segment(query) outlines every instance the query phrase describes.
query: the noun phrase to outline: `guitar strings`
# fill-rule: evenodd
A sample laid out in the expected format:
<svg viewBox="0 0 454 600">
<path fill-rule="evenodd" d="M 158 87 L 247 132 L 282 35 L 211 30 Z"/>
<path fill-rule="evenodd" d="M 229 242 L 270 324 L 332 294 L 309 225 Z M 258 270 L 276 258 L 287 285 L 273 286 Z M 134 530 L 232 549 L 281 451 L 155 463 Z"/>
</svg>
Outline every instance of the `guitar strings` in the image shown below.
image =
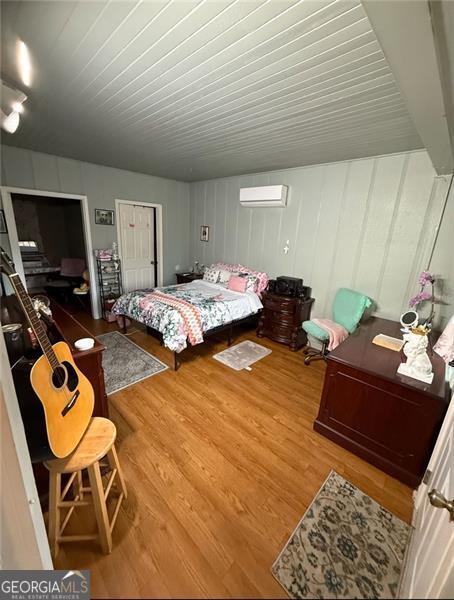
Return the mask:
<svg viewBox="0 0 454 600">
<path fill-rule="evenodd" d="M 15 274 L 8 274 L 17 296 L 28 321 L 49 364 L 53 374 L 55 374 L 59 387 L 69 400 L 71 396 L 68 396 L 67 391 L 71 393 L 66 384 L 64 387 L 65 379 L 65 375 L 64 374 L 65 368 L 56 355 L 41 321 L 36 313 L 30 298 L 26 291 L 18 274 L 14 273 Z M 51 348 L 53 354 L 58 363 L 57 367 L 54 368 L 42 341 L 42 336 L 40 337 L 40 333 L 44 335 Z M 32 311 L 38 320 L 36 326 L 31 317 Z M 30 305 L 29 309 L 26 306 L 25 299 Z M 3 263 L 4 254 L 2 251 L 2 263 Z M 4 265 L 2 264 L 2 272 L 4 269 Z M 14 281 L 16 276 L 18 281 Z M 69 375 L 66 369 L 67 374 L 69 379 Z"/>
</svg>

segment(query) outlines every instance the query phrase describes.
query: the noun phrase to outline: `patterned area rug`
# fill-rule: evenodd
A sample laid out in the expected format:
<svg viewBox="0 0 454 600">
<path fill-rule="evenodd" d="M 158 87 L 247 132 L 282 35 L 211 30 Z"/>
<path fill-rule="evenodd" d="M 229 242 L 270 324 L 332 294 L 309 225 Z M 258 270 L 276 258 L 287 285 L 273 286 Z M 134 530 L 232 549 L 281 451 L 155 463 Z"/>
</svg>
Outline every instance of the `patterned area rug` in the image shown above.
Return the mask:
<svg viewBox="0 0 454 600">
<path fill-rule="evenodd" d="M 272 352 L 271 350 L 249 340 L 246 340 L 212 356 L 213 358 L 235 370 L 249 369 L 250 365 L 263 358 Z"/>
<path fill-rule="evenodd" d="M 125 336 L 119 332 L 110 332 L 96 337 L 107 347 L 103 354 L 103 365 L 105 380 L 107 394 L 111 394 L 127 387 L 144 379 L 160 373 L 169 367 L 130 340 Z"/>
<path fill-rule="evenodd" d="M 332 471 L 272 567 L 272 573 L 291 598 L 395 598 L 397 591 L 404 554 L 411 528 L 338 474 Z"/>
</svg>

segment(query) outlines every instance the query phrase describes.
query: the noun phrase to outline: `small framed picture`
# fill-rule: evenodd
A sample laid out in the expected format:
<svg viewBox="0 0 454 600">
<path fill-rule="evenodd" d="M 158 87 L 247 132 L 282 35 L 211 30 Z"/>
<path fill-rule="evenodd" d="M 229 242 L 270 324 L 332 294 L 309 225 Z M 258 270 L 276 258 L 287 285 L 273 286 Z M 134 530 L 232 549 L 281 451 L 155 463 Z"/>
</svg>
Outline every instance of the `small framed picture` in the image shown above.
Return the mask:
<svg viewBox="0 0 454 600">
<path fill-rule="evenodd" d="M 96 209 L 95 207 L 95 223 L 103 225 L 115 225 L 114 214 L 114 210 Z"/>
<path fill-rule="evenodd" d="M 7 231 L 6 221 L 5 219 L 4 210 L 0 210 L 0 233 L 5 233 L 6 235 Z"/>
<path fill-rule="evenodd" d="M 209 241 L 209 226 L 205 225 L 202 225 L 200 231 L 200 241 L 207 242 Z"/>
</svg>

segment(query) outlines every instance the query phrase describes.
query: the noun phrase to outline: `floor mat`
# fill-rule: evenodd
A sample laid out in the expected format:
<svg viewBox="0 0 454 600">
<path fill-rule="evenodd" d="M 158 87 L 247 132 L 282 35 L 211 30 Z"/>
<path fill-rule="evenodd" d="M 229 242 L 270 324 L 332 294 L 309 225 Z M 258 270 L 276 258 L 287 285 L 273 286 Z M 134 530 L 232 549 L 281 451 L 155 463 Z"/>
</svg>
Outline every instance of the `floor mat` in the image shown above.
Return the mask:
<svg viewBox="0 0 454 600">
<path fill-rule="evenodd" d="M 272 352 L 271 350 L 251 341 L 246 340 L 223 351 L 214 355 L 213 358 L 235 370 L 239 370 L 248 369 L 252 364 L 268 355 Z"/>
<path fill-rule="evenodd" d="M 105 380 L 107 394 L 111 394 L 127 387 L 144 379 L 157 374 L 169 368 L 163 363 L 119 332 L 110 332 L 105 334 L 96 336 L 106 347 L 102 357 Z"/>
<path fill-rule="evenodd" d="M 339 475 L 332 471 L 272 567 L 272 573 L 291 598 L 395 598 L 397 591 L 404 554 L 411 530 L 409 526 Z"/>
</svg>

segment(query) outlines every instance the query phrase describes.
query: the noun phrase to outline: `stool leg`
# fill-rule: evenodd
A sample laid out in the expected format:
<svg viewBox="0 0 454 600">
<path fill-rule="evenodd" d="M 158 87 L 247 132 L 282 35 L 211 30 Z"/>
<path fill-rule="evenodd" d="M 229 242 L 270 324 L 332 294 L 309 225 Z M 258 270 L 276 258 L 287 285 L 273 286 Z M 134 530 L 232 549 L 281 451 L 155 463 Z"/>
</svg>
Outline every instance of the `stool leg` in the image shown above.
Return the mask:
<svg viewBox="0 0 454 600">
<path fill-rule="evenodd" d="M 84 499 L 83 498 L 83 490 L 82 492 L 83 482 L 82 471 L 78 471 L 77 476 L 77 492 L 80 500 Z"/>
<path fill-rule="evenodd" d="M 88 471 L 93 501 L 97 523 L 101 546 L 104 554 L 109 554 L 112 549 L 112 539 L 106 504 L 104 497 L 104 492 L 100 469 L 98 461 L 88 467 Z"/>
<path fill-rule="evenodd" d="M 61 489 L 61 474 L 51 471 L 50 470 L 49 479 L 49 540 L 52 557 L 55 559 L 58 555 L 59 549 L 58 539 L 60 531 L 60 510 L 59 505 Z"/>
<path fill-rule="evenodd" d="M 123 492 L 125 498 L 127 498 L 127 491 L 123 474 L 120 465 L 116 451 L 114 444 L 109 451 L 107 456 L 111 469 L 117 468 L 117 474 L 120 484 L 121 491 Z"/>
</svg>

